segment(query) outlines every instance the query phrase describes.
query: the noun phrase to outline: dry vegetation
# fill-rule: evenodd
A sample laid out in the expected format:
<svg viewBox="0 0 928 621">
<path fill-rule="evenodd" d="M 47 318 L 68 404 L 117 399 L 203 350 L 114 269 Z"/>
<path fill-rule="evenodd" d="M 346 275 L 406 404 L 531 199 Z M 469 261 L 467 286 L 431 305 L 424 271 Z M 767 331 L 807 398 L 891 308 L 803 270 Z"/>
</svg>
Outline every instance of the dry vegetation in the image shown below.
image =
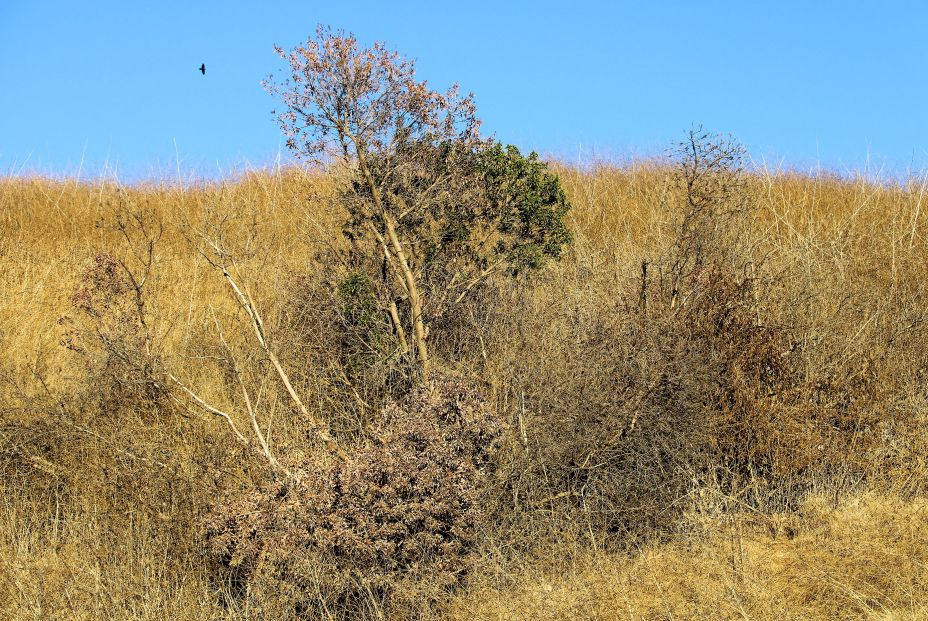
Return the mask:
<svg viewBox="0 0 928 621">
<path fill-rule="evenodd" d="M 443 432 L 447 415 L 406 400 L 407 375 L 361 300 L 344 286 L 349 267 L 332 262 L 343 243 L 331 176 L 294 170 L 193 187 L 138 187 L 15 179 L 0 184 L 0 617 L 12 619 L 279 619 L 291 615 L 439 616 L 462 619 L 918 619 L 928 617 L 928 506 L 923 498 L 928 477 L 928 251 L 921 179 L 895 184 L 788 174 L 712 175 L 705 206 L 686 202 L 686 170 L 663 164 L 557 169 L 573 207 L 566 217 L 575 239 L 561 259 L 524 278 L 491 280 L 454 314 L 432 318 L 431 350 L 437 372 L 479 385 L 480 403 L 461 412 L 486 411 L 499 423 L 472 432 L 502 434 L 491 468 L 455 453 L 459 436 Z M 251 524 L 248 511 L 268 501 L 312 460 L 320 440 L 311 421 L 325 421 L 340 449 L 360 458 L 312 474 L 324 482 L 298 493 L 332 498 L 331 481 L 343 481 L 340 521 L 312 541 L 288 538 L 274 549 L 231 546 L 216 554 L 216 535 L 244 540 L 290 515 L 319 516 L 318 497 L 291 514 L 266 509 L 267 520 Z M 441 492 L 371 497 L 367 479 L 385 481 L 417 460 L 424 447 L 443 456 L 437 462 L 461 478 L 461 494 L 447 497 L 442 475 L 422 475 Z M 320 539 L 363 528 L 366 501 L 377 503 L 377 525 L 408 529 L 432 565 L 393 552 L 390 532 L 375 555 L 360 543 L 356 555 Z M 269 342 L 305 405 L 295 405 L 254 335 L 253 321 L 217 268 L 204 239 L 220 240 L 235 258 L 234 276 L 260 311 Z M 200 407 L 180 384 L 231 417 L 243 443 L 223 418 Z M 445 536 L 407 524 L 409 511 L 421 511 Z M 471 572 L 460 580 L 447 558 L 466 560 Z"/>
</svg>

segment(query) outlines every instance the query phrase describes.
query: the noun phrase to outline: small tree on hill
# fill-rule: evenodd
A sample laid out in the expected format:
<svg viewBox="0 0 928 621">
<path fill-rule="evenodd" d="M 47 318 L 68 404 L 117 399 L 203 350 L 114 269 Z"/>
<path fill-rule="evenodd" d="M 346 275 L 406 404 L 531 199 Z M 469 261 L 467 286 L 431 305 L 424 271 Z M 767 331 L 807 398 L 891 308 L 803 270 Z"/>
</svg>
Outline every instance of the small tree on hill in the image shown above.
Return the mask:
<svg viewBox="0 0 928 621">
<path fill-rule="evenodd" d="M 276 49 L 289 63 L 289 77 L 282 82 L 266 81 L 266 89 L 281 98 L 286 107 L 278 116 L 290 150 L 309 161 L 342 161 L 352 174 L 341 195 L 349 216 L 344 232 L 352 241 L 352 251 L 381 262 L 387 283 L 379 299 L 402 349 L 415 359 L 423 377 L 429 374 L 428 317 L 442 314 L 465 299 L 475 287 L 495 274 L 537 267 L 546 257 L 558 257 L 571 236 L 562 219 L 570 207 L 557 179 L 534 154 L 524 158 L 518 150 L 481 138 L 472 95 L 463 96 L 456 85 L 443 94 L 416 79 L 414 64 L 378 43 L 367 49 L 359 46 L 355 36 L 319 26 L 314 38 L 288 52 Z"/>
</svg>

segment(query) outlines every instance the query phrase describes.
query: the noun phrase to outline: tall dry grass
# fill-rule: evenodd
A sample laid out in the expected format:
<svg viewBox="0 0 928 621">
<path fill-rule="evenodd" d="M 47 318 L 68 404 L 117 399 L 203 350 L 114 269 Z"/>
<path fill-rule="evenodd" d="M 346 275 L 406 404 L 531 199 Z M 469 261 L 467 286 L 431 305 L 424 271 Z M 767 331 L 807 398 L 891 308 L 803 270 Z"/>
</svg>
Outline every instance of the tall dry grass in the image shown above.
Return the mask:
<svg viewBox="0 0 928 621">
<path fill-rule="evenodd" d="M 865 494 L 834 505 L 832 499 L 810 496 L 794 514 L 742 515 L 701 522 L 699 532 L 690 539 L 649 545 L 631 556 L 591 552 L 567 554 L 568 562 L 537 561 L 509 570 L 501 587 L 498 578 L 481 580 L 452 604 L 451 619 L 626 619 L 647 620 L 670 619 L 792 620 L 823 619 L 916 620 L 928 615 L 928 577 L 924 547 L 926 507 L 924 500 L 902 501 L 896 497 Z"/>
<path fill-rule="evenodd" d="M 924 178 L 891 184 L 821 176 L 751 173 L 744 191 L 754 210 L 739 239 L 749 254 L 743 296 L 723 299 L 749 310 L 752 325 L 775 328 L 786 370 L 781 382 L 761 392 L 745 370 L 742 339 L 725 358 L 727 333 L 691 341 L 705 326 L 629 313 L 628 302 L 639 298 L 642 262 L 654 266 L 673 248 L 672 170 L 643 162 L 632 166 L 558 169 L 574 207 L 569 217 L 576 240 L 564 259 L 522 283 L 503 283 L 467 310 L 461 337 L 435 343 L 444 365 L 487 383 L 491 407 L 510 423 L 513 439 L 503 458 L 495 497 L 501 508 L 483 534 L 486 559 L 444 612 L 454 618 L 581 618 L 916 619 L 928 614 L 923 527 L 928 450 L 928 270 Z M 145 295 L 154 359 L 247 428 L 217 354 L 217 325 L 233 348 L 247 353 L 250 328 L 221 279 L 199 252 L 194 231 L 224 222 L 224 238 L 237 253 L 238 269 L 279 342 L 279 355 L 312 405 L 348 439 L 385 397 L 376 387 L 356 385 L 339 371 L 328 321 L 326 250 L 342 243 L 328 177 L 288 171 L 193 187 L 141 187 L 9 179 L 0 183 L 0 480 L 4 505 L 0 530 L 0 616 L 12 619 L 264 619 L 211 570 L 202 545 L 201 517 L 224 491 L 248 488 L 261 478 L 262 462 L 235 441 L 224 421 L 169 395 L 143 400 L 113 380 L 112 362 L 91 336 L 95 325 L 74 303 L 93 259 L 105 253 L 140 269 L 140 230 L 117 225 L 137 213 L 160 232 Z M 696 431 L 679 422 L 720 374 L 699 361 L 725 364 L 724 385 L 736 401 Z M 306 440 L 284 397 L 267 388 L 266 405 L 274 424 L 273 448 L 298 450 Z M 724 469 L 670 459 L 676 474 L 662 479 L 654 457 L 689 451 L 728 455 Z M 636 400 L 623 392 L 647 382 L 659 367 L 679 393 Z M 619 452 L 604 435 L 626 428 L 636 408 L 652 415 L 636 425 Z M 649 507 L 647 490 L 667 492 L 666 504 Z"/>
</svg>

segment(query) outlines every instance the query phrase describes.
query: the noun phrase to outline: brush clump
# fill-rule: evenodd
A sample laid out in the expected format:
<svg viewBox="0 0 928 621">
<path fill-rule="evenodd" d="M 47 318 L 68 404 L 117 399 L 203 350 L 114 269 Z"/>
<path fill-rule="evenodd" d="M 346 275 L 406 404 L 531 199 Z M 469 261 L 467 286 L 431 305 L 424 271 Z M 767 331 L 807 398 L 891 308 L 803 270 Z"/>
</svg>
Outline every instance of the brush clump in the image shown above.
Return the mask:
<svg viewBox="0 0 928 621">
<path fill-rule="evenodd" d="M 232 581 L 256 608 L 292 609 L 320 615 L 327 610 L 353 611 L 366 606 L 397 608 L 399 602 L 424 607 L 442 598 L 461 583 L 478 548 L 477 532 L 486 506 L 480 501 L 504 429 L 486 408 L 485 401 L 475 389 L 458 378 L 438 377 L 411 392 L 403 403 L 389 403 L 371 425 L 368 441 L 345 460 L 308 459 L 291 465 L 293 479 L 272 481 L 215 506 L 205 522 L 205 536 L 211 556 L 228 571 Z"/>
</svg>

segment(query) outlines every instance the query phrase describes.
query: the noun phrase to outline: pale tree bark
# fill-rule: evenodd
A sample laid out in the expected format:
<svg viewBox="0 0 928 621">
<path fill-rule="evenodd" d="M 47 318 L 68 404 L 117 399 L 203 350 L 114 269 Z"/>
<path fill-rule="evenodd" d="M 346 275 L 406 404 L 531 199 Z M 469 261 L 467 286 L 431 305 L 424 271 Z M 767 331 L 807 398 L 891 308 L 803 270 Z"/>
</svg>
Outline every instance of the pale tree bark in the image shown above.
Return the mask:
<svg viewBox="0 0 928 621">
<path fill-rule="evenodd" d="M 423 378 L 427 378 L 431 370 L 431 365 L 427 342 L 427 331 L 423 314 L 423 300 L 420 289 L 410 264 L 405 247 L 396 229 L 396 222 L 384 203 L 379 189 L 370 171 L 362 144 L 354 137 L 348 134 L 354 143 L 358 157 L 358 163 L 372 197 L 375 209 L 383 222 L 388 244 L 399 265 L 399 274 L 409 299 L 412 329 L 412 336 L 416 349 L 418 362 Z M 394 262 L 390 262 L 391 267 L 398 269 Z"/>
<path fill-rule="evenodd" d="M 344 450 L 329 433 L 327 425 L 311 413 L 295 389 L 283 366 L 268 341 L 263 320 L 246 289 L 239 285 L 233 277 L 228 268 L 227 254 L 220 245 L 206 235 L 201 235 L 202 239 L 211 247 L 218 257 L 219 263 L 204 254 L 208 262 L 219 270 L 234 293 L 239 306 L 243 309 L 249 318 L 258 342 L 274 369 L 286 391 L 304 419 L 310 426 L 314 434 L 324 445 L 329 452 L 340 459 L 346 459 L 347 455 Z"/>
</svg>

